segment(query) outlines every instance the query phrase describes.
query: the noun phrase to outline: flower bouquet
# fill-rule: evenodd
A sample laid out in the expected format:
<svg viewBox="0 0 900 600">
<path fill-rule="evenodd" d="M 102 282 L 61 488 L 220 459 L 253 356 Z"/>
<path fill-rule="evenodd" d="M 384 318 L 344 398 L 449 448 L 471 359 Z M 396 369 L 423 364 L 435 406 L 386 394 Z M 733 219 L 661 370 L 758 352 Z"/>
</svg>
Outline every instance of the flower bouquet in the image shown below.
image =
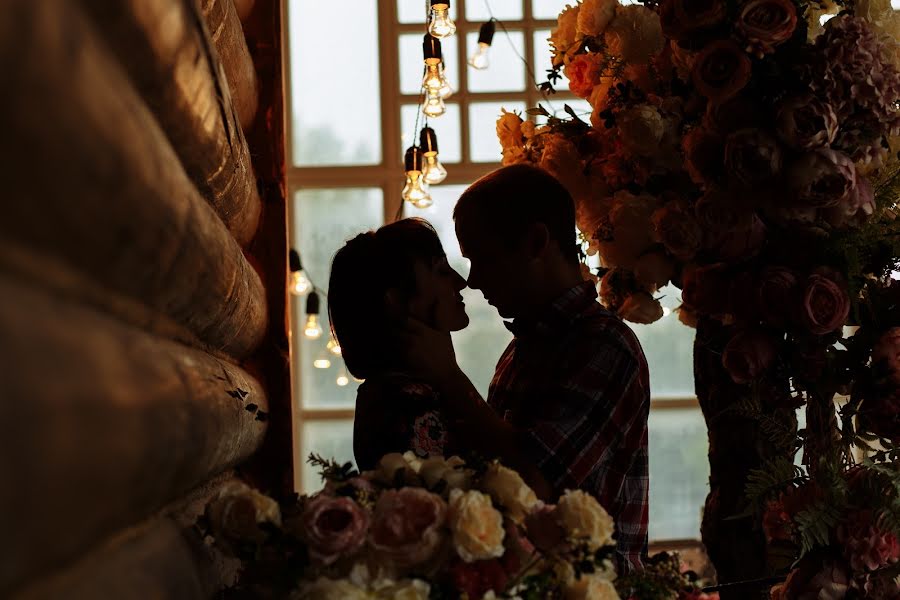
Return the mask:
<svg viewBox="0 0 900 600">
<path fill-rule="evenodd" d="M 691 573 L 681 573 L 676 555 L 653 556 L 645 570 L 616 577 L 612 519 L 593 497 L 580 490 L 565 492 L 554 506 L 541 503 L 517 473 L 496 462 L 467 464 L 457 457 L 420 459 L 408 453 L 384 455 L 375 471 L 359 474 L 349 466 L 310 457 L 323 468 L 324 488 L 312 496 L 295 497 L 280 505 L 246 486 L 230 487 L 208 505 L 203 528 L 209 542 L 241 558 L 242 575 L 230 592 L 233 596 L 326 599 L 470 599 L 509 598 L 536 599 L 665 600 L 714 598 L 701 593 Z"/>
</svg>

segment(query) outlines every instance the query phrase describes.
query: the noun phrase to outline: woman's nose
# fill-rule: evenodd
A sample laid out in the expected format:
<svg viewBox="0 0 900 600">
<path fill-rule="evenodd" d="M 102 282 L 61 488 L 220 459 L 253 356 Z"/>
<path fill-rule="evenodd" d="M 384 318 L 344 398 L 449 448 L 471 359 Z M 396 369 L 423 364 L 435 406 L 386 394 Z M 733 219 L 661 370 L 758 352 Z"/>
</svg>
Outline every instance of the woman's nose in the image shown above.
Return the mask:
<svg viewBox="0 0 900 600">
<path fill-rule="evenodd" d="M 464 289 L 467 285 L 466 280 L 454 269 L 454 288 L 458 291 Z"/>
</svg>

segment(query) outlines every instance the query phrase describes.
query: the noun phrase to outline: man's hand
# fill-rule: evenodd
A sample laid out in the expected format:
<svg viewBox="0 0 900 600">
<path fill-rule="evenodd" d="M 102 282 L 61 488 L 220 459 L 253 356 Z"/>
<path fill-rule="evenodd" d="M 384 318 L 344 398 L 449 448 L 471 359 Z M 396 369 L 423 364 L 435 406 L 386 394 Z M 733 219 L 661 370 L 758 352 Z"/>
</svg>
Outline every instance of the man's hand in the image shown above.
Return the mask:
<svg viewBox="0 0 900 600">
<path fill-rule="evenodd" d="M 449 332 L 438 331 L 416 319 L 408 318 L 400 334 L 401 346 L 405 354 L 406 363 L 418 374 L 430 382 L 440 385 L 455 375 L 459 370 L 451 338 Z"/>
</svg>

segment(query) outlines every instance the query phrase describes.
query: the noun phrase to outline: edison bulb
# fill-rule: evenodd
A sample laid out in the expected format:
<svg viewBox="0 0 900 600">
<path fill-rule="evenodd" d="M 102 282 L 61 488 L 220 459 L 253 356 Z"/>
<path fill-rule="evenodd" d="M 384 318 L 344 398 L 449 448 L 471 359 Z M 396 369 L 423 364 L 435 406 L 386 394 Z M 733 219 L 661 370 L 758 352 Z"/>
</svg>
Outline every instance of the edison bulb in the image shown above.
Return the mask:
<svg viewBox="0 0 900 600">
<path fill-rule="evenodd" d="M 320 338 L 323 332 L 321 325 L 319 322 L 318 315 L 314 314 L 308 314 L 304 329 L 304 336 L 309 339 L 315 340 Z"/>
<path fill-rule="evenodd" d="M 441 3 L 432 3 L 431 21 L 428 30 L 431 35 L 438 38 L 442 38 L 450 36 L 456 32 L 456 28 L 455 24 L 451 18 L 449 12 L 449 5 Z"/>
<path fill-rule="evenodd" d="M 320 357 L 313 361 L 313 366 L 318 369 L 326 369 L 330 368 L 331 364 L 330 360 L 328 358 L 324 358 Z"/>
<path fill-rule="evenodd" d="M 437 153 L 425 153 L 424 181 L 430 185 L 439 184 L 447 177 L 447 170 L 439 161 Z"/>
<path fill-rule="evenodd" d="M 349 383 L 349 378 L 344 370 L 342 369 L 337 376 L 336 380 L 336 384 L 341 387 L 347 386 Z"/>
<path fill-rule="evenodd" d="M 489 67 L 488 51 L 491 45 L 480 41 L 475 52 L 469 59 L 468 64 L 476 69 L 482 70 Z"/>
<path fill-rule="evenodd" d="M 430 195 L 426 195 L 428 196 L 412 201 L 412 202 L 415 207 L 419 209 L 425 209 L 431 207 L 433 203 L 433 201 Z"/>
<path fill-rule="evenodd" d="M 312 289 L 312 285 L 304 270 L 302 269 L 291 273 L 290 290 L 291 293 L 297 296 L 302 296 L 308 293 Z"/>
<path fill-rule="evenodd" d="M 406 174 L 406 183 L 401 195 L 403 199 L 412 203 L 417 206 L 422 202 L 427 202 L 430 206 L 431 198 L 427 184 L 424 179 L 424 173 L 420 171 L 408 171 Z"/>
<path fill-rule="evenodd" d="M 326 349 L 332 354 L 336 356 L 341 356 L 342 352 L 341 347 L 336 340 L 332 337 L 327 344 Z"/>
<path fill-rule="evenodd" d="M 426 63 L 426 72 L 422 84 L 429 93 L 433 92 L 437 92 L 441 89 L 445 82 L 440 62 L 432 64 Z"/>
<path fill-rule="evenodd" d="M 446 111 L 446 107 L 443 100 L 439 94 L 440 93 L 433 93 L 429 92 L 428 97 L 423 107 L 423 113 L 430 117 L 438 117 L 443 115 Z"/>
<path fill-rule="evenodd" d="M 453 90 L 449 82 L 443 72 L 443 64 L 441 67 L 441 85 L 438 89 L 437 92 L 441 99 L 447 99 L 453 94 Z"/>
</svg>

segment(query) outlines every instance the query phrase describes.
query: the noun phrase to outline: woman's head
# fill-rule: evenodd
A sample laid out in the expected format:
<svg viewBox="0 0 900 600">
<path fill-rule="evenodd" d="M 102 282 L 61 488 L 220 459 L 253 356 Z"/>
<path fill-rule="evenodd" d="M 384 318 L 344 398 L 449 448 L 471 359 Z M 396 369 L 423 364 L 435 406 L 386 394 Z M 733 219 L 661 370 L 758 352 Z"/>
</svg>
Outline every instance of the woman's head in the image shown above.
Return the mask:
<svg viewBox="0 0 900 600">
<path fill-rule="evenodd" d="M 466 283 L 449 265 L 437 234 L 432 226 L 422 219 L 409 218 L 358 235 L 349 241 L 338 251 L 333 260 L 328 291 L 328 308 L 331 325 L 342 351 L 347 368 L 357 378 L 366 378 L 385 368 L 399 363 L 398 350 L 392 341 L 392 335 L 407 317 L 415 318 L 438 330 L 456 331 L 466 327 L 468 320 L 460 291 Z"/>
</svg>

